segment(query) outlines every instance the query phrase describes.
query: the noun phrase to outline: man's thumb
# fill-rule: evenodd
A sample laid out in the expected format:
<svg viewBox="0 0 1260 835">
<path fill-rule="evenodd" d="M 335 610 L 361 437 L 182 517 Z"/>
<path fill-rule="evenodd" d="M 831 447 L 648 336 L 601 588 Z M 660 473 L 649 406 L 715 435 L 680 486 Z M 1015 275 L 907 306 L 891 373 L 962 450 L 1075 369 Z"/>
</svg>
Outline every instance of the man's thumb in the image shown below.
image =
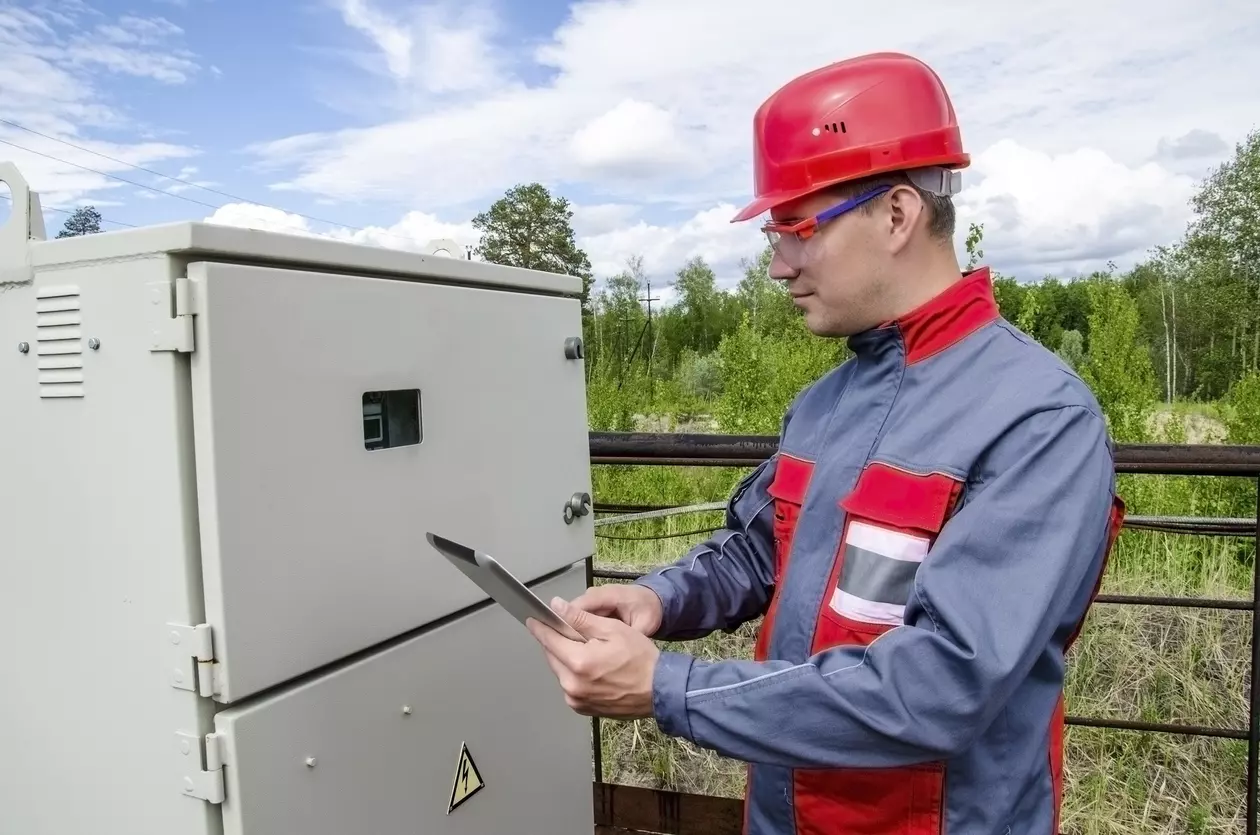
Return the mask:
<svg viewBox="0 0 1260 835">
<path fill-rule="evenodd" d="M 600 617 L 578 607 L 572 606 L 562 598 L 556 597 L 551 602 L 552 609 L 581 635 L 586 638 L 598 637 L 607 633 L 609 624 L 607 618 Z"/>
</svg>

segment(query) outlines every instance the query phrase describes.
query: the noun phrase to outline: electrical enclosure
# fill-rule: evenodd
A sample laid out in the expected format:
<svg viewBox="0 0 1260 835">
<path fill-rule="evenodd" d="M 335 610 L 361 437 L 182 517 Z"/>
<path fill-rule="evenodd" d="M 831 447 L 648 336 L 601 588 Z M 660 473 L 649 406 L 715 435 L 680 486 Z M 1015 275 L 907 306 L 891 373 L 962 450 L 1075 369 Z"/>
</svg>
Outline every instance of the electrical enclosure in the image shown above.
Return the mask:
<svg viewBox="0 0 1260 835">
<path fill-rule="evenodd" d="M 0 831 L 33 835 L 343 835 L 349 831 L 384 835 L 589 835 L 592 824 L 591 724 L 569 709 L 533 638 L 426 543 L 429 530 L 489 552 L 544 596 L 576 597 L 586 585 L 585 559 L 594 552 L 592 516 L 565 510 L 590 488 L 583 360 L 566 356 L 565 341 L 581 334 L 580 279 L 466 260 L 192 222 L 46 241 L 38 199 L 12 165 L 2 164 L 0 176 L 12 193 L 11 218 L 0 231 L 0 619 L 4 662 L 0 699 Z"/>
</svg>

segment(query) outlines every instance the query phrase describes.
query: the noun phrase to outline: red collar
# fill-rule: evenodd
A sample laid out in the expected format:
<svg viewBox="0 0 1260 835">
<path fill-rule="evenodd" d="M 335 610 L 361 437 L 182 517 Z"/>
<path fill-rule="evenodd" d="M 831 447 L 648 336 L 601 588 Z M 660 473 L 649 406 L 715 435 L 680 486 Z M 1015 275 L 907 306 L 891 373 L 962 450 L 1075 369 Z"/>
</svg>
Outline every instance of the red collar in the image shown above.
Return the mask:
<svg viewBox="0 0 1260 835">
<path fill-rule="evenodd" d="M 963 278 L 918 308 L 889 323 L 898 327 L 905 343 L 906 364 L 911 365 L 938 354 L 998 318 L 1000 314 L 993 292 L 989 268 L 982 267 L 963 274 Z"/>
</svg>

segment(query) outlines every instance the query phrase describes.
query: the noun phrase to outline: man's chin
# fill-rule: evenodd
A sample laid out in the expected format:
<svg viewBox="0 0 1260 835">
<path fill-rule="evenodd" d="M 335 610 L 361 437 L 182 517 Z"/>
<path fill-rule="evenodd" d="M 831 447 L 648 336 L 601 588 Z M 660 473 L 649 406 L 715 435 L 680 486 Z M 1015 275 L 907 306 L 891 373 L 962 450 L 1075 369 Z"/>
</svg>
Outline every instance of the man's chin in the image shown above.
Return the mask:
<svg viewBox="0 0 1260 835">
<path fill-rule="evenodd" d="M 803 323 L 808 331 L 815 336 L 823 338 L 846 338 L 851 335 L 850 331 L 835 321 L 829 320 L 819 311 L 802 308 L 801 311 Z"/>
</svg>

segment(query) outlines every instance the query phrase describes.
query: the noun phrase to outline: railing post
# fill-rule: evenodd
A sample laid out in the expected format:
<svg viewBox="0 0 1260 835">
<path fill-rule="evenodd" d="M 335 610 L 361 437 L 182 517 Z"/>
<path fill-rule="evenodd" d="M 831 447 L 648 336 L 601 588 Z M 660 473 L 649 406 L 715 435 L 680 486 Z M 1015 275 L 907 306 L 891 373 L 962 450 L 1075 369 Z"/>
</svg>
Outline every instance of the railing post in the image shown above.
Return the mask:
<svg viewBox="0 0 1260 835">
<path fill-rule="evenodd" d="M 593 748 L 593 766 L 595 782 L 602 783 L 604 779 L 602 757 L 602 730 L 599 716 L 591 717 Z M 591 588 L 594 584 L 594 554 L 587 556 L 585 561 L 586 573 L 586 588 Z"/>
<path fill-rule="evenodd" d="M 1246 820 L 1246 835 L 1257 835 L 1258 819 L 1258 781 L 1260 777 L 1257 772 L 1258 762 L 1260 758 L 1260 477 L 1257 477 L 1257 512 L 1256 547 L 1253 557 L 1253 597 L 1252 616 L 1249 727 L 1250 732 L 1246 776 L 1247 783 Z"/>
</svg>

